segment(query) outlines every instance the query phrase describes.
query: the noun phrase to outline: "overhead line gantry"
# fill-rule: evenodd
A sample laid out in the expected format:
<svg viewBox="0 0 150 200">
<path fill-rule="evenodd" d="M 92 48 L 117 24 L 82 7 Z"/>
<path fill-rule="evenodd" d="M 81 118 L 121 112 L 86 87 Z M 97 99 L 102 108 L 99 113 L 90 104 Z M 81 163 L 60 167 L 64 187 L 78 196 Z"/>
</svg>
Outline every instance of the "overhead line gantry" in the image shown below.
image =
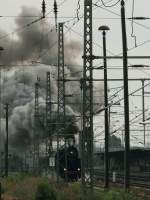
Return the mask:
<svg viewBox="0 0 150 200">
<path fill-rule="evenodd" d="M 92 66 L 93 62 L 92 59 L 89 59 L 88 56 L 92 56 L 92 1 L 90 0 L 85 0 L 84 3 L 84 49 L 83 70 L 83 79 L 81 83 L 83 95 L 83 102 L 82 109 L 83 121 L 81 145 L 81 153 L 82 157 L 81 159 L 82 171 L 81 169 L 82 181 L 83 189 L 85 189 L 88 187 L 93 190 L 93 71 Z"/>
<path fill-rule="evenodd" d="M 46 89 L 46 152 L 49 156 L 49 158 L 52 150 L 52 126 L 51 122 L 52 124 L 52 118 L 51 120 L 52 114 L 51 116 L 52 112 L 51 114 L 52 110 L 51 105 L 52 104 L 51 101 L 51 81 L 50 72 L 47 72 L 47 76 Z"/>
<path fill-rule="evenodd" d="M 64 63 L 64 36 L 63 27 L 63 23 L 59 23 L 58 26 L 58 111 L 57 109 L 58 115 L 58 123 L 61 123 L 60 127 L 58 124 L 58 129 L 61 129 L 62 127 L 62 131 L 65 131 L 66 125 L 66 120 L 65 103 L 65 83 Z M 59 181 L 59 176 L 58 178 L 59 170 L 59 153 L 57 153 L 57 177 L 57 181 Z M 57 152 L 59 151 L 59 144 L 60 136 L 61 135 L 57 134 Z M 65 143 L 65 152 L 66 150 L 66 136 L 64 137 Z M 67 170 L 67 162 L 66 157 L 65 156 L 65 164 Z M 67 179 L 67 171 L 66 170 L 65 176 L 66 181 Z"/>
</svg>

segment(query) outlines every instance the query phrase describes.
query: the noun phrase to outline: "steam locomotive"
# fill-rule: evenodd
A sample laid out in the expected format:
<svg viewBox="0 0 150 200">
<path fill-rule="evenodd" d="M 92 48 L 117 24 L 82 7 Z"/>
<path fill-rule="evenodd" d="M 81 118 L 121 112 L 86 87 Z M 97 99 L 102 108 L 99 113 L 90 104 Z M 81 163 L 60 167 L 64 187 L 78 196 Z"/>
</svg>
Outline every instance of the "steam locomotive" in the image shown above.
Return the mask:
<svg viewBox="0 0 150 200">
<path fill-rule="evenodd" d="M 69 146 L 65 148 L 64 146 L 61 148 L 59 150 L 56 154 L 55 157 L 55 165 L 58 173 L 61 178 L 67 181 L 77 181 L 81 176 L 81 163 L 79 157 L 77 148 L 73 145 L 69 145 Z"/>
</svg>

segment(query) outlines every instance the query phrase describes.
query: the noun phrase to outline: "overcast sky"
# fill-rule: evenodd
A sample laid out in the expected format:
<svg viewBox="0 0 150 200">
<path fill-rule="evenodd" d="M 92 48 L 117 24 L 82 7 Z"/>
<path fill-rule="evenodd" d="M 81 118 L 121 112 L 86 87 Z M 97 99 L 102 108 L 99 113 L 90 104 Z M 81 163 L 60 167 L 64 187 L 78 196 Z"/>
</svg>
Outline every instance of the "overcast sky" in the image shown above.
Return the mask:
<svg viewBox="0 0 150 200">
<path fill-rule="evenodd" d="M 111 29 L 107 35 L 107 47 L 112 53 L 116 54 L 121 53 L 122 49 L 121 44 L 122 44 L 121 35 L 121 28 L 119 16 L 113 14 L 105 10 L 106 9 L 114 12 L 120 15 L 120 3 L 116 6 L 111 8 L 99 8 L 95 9 L 95 6 L 93 6 L 93 16 L 94 20 L 93 25 L 93 42 L 94 42 L 102 46 L 102 39 L 100 34 L 98 31 L 98 27 L 103 24 L 108 25 Z M 23 5 L 30 8 L 32 7 L 37 8 L 40 12 L 41 8 L 41 4 L 42 0 L 34 0 L 30 1 L 20 0 L 6 0 L 2 1 L 0 9 L 0 16 L 18 16 L 21 12 Z M 58 5 L 64 2 L 58 9 L 59 23 L 68 20 L 68 19 L 62 17 L 72 17 L 76 16 L 77 10 L 77 4 L 78 0 L 57 0 Z M 149 37 L 150 27 L 150 20 L 143 21 L 136 21 L 142 25 L 134 24 L 134 33 L 137 37 L 137 44 L 140 44 L 150 39 Z M 141 16 L 150 17 L 149 13 L 150 1 L 146 0 L 138 1 L 140 0 L 134 0 L 135 2 L 134 12 L 134 16 Z M 16 18 L 14 17 L 0 17 L 1 28 L 9 32 L 15 30 L 16 26 L 14 22 Z M 150 42 L 129 52 L 130 55 L 148 55 Z M 130 48 L 134 47 L 134 39 L 130 36 L 132 31 L 131 26 L 131 22 L 127 20 L 128 47 Z M 131 17 L 132 13 L 132 0 L 126 0 L 126 17 Z M 83 35 L 83 20 L 81 20 L 72 28 L 81 35 Z M 67 37 L 74 37 L 83 43 L 83 38 L 75 33 L 71 31 L 67 34 Z M 47 13 L 53 10 L 53 0 L 46 0 L 47 8 Z M 98 46 L 94 44 L 94 54 L 102 54 L 102 49 L 98 47 Z M 140 63 L 147 64 L 150 62 L 147 60 L 136 61 L 132 61 L 131 64 Z M 82 16 L 83 12 L 83 0 L 80 0 L 81 7 L 79 11 L 79 15 Z M 54 19 L 50 18 L 51 19 L 47 19 L 50 23 L 54 24 Z M 108 5 L 111 5 L 118 0 L 112 0 Z M 47 17 L 54 17 L 53 11 Z M 66 24 L 68 27 L 72 25 L 72 22 Z M 97 5 L 102 5 L 100 0 Z M 105 2 L 109 2 L 109 0 L 105 0 Z M 93 1 L 94 4 L 97 0 Z"/>
<path fill-rule="evenodd" d="M 121 30 L 120 21 L 119 17 L 105 10 L 103 5 L 103 9 L 99 8 L 95 9 L 93 5 L 93 16 L 94 20 L 93 25 L 93 41 L 97 43 L 101 44 L 101 40 L 100 35 L 97 30 L 99 26 L 103 24 L 107 24 L 111 29 L 107 36 L 108 42 L 107 46 L 113 53 L 117 53 L 121 52 Z M 42 0 L 6 0 L 1 2 L 0 13 L 1 16 L 16 16 L 20 13 L 23 6 L 37 8 L 40 12 L 41 8 L 41 4 Z M 64 2 L 64 0 L 57 0 L 58 5 L 63 2 L 63 5 L 58 8 L 59 13 L 58 14 L 60 22 L 68 20 L 61 17 L 72 17 L 76 16 L 77 4 L 78 0 L 67 0 Z M 137 37 L 137 45 L 149 39 L 150 25 L 150 20 L 145 21 L 138 21 L 141 25 L 134 24 L 134 33 Z M 149 13 L 150 1 L 146 0 L 139 1 L 139 0 L 135 0 L 134 16 L 141 16 L 150 17 Z M 1 29 L 4 29 L 8 31 L 12 31 L 15 30 L 15 23 L 11 23 L 15 20 L 15 17 L 5 17 L 0 19 L 1 25 Z M 135 50 L 132 50 L 130 54 L 143 54 L 143 53 L 148 55 L 148 51 L 150 43 L 147 44 L 140 47 Z M 127 24 L 128 46 L 129 48 L 134 47 L 134 39 L 130 37 L 131 31 L 131 22 L 127 20 Z M 132 9 L 132 0 L 126 0 L 126 17 L 131 17 Z M 73 29 L 83 35 L 83 20 L 80 20 L 73 28 Z M 53 10 L 53 0 L 46 0 L 47 8 L 47 13 Z M 107 8 L 107 9 L 116 13 L 120 15 L 120 3 L 116 6 L 111 8 Z M 73 36 L 77 38 L 83 43 L 83 38 L 74 33 L 70 33 L 70 36 L 68 33 L 68 37 Z M 83 15 L 83 0 L 80 0 L 81 8 L 79 11 L 79 15 Z M 101 53 L 101 49 L 94 45 L 94 49 L 96 53 Z M 111 5 L 118 0 L 112 0 L 108 5 Z M 50 22 L 54 24 L 54 19 L 50 19 Z M 48 16 L 54 16 L 52 11 Z M 97 5 L 101 5 L 101 1 L 99 1 Z M 66 23 L 67 26 L 71 25 L 71 23 L 68 24 Z M 142 26 L 143 25 L 148 26 L 147 28 Z M 109 2 L 109 0 L 105 0 L 105 2 Z M 94 4 L 97 0 L 93 1 Z M 94 19 L 98 17 L 100 19 Z M 108 19 L 102 19 L 104 18 L 110 18 Z M 146 62 L 148 61 L 143 61 Z"/>
</svg>

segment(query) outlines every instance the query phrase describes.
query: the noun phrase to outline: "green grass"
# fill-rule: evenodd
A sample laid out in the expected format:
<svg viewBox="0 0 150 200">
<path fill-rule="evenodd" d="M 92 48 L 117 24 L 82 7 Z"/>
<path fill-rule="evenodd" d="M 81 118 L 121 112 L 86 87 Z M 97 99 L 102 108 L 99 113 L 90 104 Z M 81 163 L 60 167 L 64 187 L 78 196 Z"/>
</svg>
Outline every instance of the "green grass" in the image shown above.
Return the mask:
<svg viewBox="0 0 150 200">
<path fill-rule="evenodd" d="M 34 199 L 37 200 L 57 200 L 57 195 L 56 190 L 47 182 L 49 181 L 42 181 L 37 187 L 37 191 L 36 191 Z"/>
<path fill-rule="evenodd" d="M 95 188 L 93 196 L 90 191 L 86 191 L 86 194 L 83 199 L 83 192 L 82 192 L 80 183 L 69 183 L 68 185 L 60 184 L 59 186 L 54 182 L 51 181 L 46 178 L 42 177 L 34 177 L 28 174 L 15 174 L 3 180 L 2 184 L 4 195 L 4 197 L 7 196 L 12 197 L 18 200 L 148 200 L 148 196 L 146 199 L 146 194 L 143 198 L 136 194 L 138 192 L 130 192 L 126 193 L 123 189 L 113 189 L 108 191 L 104 191 L 104 190 L 99 188 Z M 5 200 L 8 198 L 4 198 L 4 199 Z"/>
</svg>

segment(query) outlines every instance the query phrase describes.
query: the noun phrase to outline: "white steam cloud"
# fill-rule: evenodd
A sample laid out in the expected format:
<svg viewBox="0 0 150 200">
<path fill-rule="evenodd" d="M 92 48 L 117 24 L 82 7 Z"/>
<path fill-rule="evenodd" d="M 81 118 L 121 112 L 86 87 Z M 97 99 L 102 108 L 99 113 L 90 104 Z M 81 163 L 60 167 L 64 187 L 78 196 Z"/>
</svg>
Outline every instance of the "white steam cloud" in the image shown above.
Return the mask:
<svg viewBox="0 0 150 200">
<path fill-rule="evenodd" d="M 39 102 L 40 100 L 40 110 L 45 113 L 46 82 L 46 72 L 50 71 L 51 75 L 51 79 L 52 101 L 57 102 L 57 67 L 53 66 L 57 61 L 57 36 L 55 31 L 50 31 L 52 28 L 47 22 L 43 21 L 44 22 L 39 22 L 29 27 L 25 30 L 17 32 L 14 38 L 7 37 L 7 39 L 2 40 L 1 45 L 5 49 L 0 58 L 0 64 L 9 65 L 17 66 L 12 68 L 7 71 L 6 69 L 2 70 L 1 92 L 2 106 L 6 103 L 10 103 L 9 116 L 9 146 L 15 150 L 25 151 L 24 150 L 31 145 L 33 139 L 34 119 L 34 101 L 35 91 L 34 84 L 38 75 L 40 78 L 40 87 L 39 91 L 40 95 Z M 81 54 L 81 44 L 77 41 L 65 39 L 65 73 L 73 76 L 74 77 L 80 78 L 79 74 L 74 75 L 74 72 L 78 70 L 77 65 L 77 60 Z M 80 82 L 66 82 L 66 94 L 72 94 L 72 97 L 66 99 L 66 111 L 68 115 L 79 115 L 81 110 L 81 97 Z M 100 96 L 104 95 L 102 87 L 98 84 L 93 90 L 97 90 L 96 96 L 94 100 L 95 103 L 100 103 L 93 109 L 97 109 L 102 104 L 103 100 Z M 50 66 L 41 65 L 37 66 L 37 65 L 23 67 L 17 67 L 18 63 L 20 65 L 20 61 L 23 60 L 25 65 L 32 60 L 38 60 Z M 23 7 L 20 16 L 39 15 L 38 11 L 32 8 Z M 16 25 L 18 30 L 33 20 L 29 18 L 17 18 Z M 1 141 L 4 141 L 5 129 L 5 121 L 4 123 L 5 114 L 3 108 L 2 112 L 1 135 Z M 42 32 L 46 29 L 43 27 L 48 27 L 47 30 L 49 30 L 46 35 Z M 67 128 L 69 132 L 74 130 L 75 126 Z M 56 112 L 57 107 L 53 104 L 53 112 Z M 44 135 L 44 131 L 40 131 L 39 134 Z M 3 30 L 0 36 L 4 35 Z"/>
</svg>

